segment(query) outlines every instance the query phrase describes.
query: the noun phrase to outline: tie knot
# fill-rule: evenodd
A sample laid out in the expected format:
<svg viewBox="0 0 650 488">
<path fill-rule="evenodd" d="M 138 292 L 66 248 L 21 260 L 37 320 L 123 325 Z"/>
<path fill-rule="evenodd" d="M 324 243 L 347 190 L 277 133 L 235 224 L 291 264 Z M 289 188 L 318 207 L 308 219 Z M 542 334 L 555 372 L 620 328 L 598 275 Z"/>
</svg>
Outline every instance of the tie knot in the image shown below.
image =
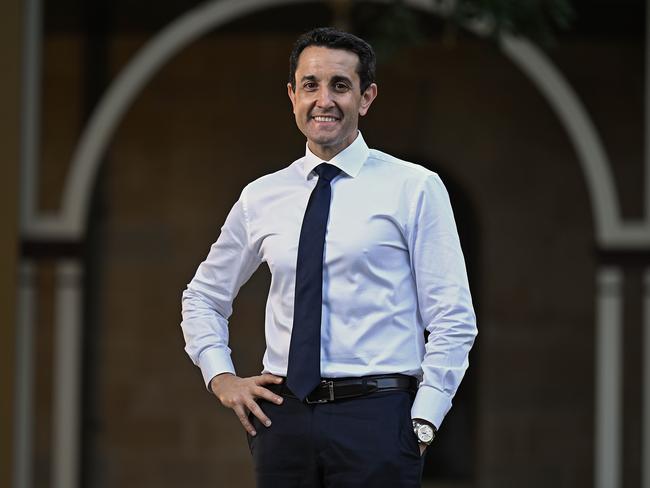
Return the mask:
<svg viewBox="0 0 650 488">
<path fill-rule="evenodd" d="M 326 163 L 322 163 L 315 168 L 315 172 L 319 175 L 319 178 L 323 179 L 329 182 L 338 175 L 341 171 L 340 169 L 330 164 Z"/>
</svg>

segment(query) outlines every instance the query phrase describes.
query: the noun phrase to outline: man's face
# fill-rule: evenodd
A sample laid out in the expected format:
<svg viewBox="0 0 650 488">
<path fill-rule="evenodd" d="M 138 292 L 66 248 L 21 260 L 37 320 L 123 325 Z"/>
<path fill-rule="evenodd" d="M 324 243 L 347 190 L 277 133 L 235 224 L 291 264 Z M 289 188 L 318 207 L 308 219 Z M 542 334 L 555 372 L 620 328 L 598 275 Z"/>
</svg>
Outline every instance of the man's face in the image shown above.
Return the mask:
<svg viewBox="0 0 650 488">
<path fill-rule="evenodd" d="M 361 94 L 360 89 L 360 80 L 356 71 L 359 59 L 355 53 L 349 51 L 318 46 L 309 46 L 303 50 L 299 57 L 295 75 L 295 90 L 288 83 L 288 93 L 292 103 L 297 126 L 307 139 L 310 150 L 315 154 L 325 160 L 329 160 L 353 142 L 357 135 L 359 116 L 365 115 L 377 94 L 377 86 L 373 83 Z"/>
</svg>

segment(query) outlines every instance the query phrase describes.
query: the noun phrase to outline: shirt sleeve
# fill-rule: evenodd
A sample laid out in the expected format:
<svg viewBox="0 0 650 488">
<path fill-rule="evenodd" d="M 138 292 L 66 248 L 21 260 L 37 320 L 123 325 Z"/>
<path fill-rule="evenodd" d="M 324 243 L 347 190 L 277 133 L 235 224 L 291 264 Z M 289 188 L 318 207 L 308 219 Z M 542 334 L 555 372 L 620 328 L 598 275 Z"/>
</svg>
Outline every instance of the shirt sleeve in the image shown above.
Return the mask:
<svg viewBox="0 0 650 488">
<path fill-rule="evenodd" d="M 423 182 L 411 209 L 410 232 L 408 236 L 412 267 L 417 287 L 419 313 L 429 334 L 422 363 L 423 378 L 411 410 L 412 418 L 421 418 L 429 421 L 439 428 L 443 419 L 451 407 L 453 398 L 468 366 L 468 355 L 477 334 L 476 323 L 463 255 L 447 190 L 437 174 L 431 172 Z"/>
<path fill-rule="evenodd" d="M 186 344 L 185 349 L 194 364 L 200 367 L 206 387 L 214 376 L 225 372 L 236 373 L 231 358 L 231 351 L 229 347 L 228 320 L 232 312 L 232 304 L 241 286 L 246 282 L 261 263 L 259 256 L 251 247 L 246 212 L 244 191 L 229 213 L 217 240 L 212 246 L 206 259 L 199 266 L 195 275 L 182 294 L 182 319 L 181 326 Z"/>
</svg>

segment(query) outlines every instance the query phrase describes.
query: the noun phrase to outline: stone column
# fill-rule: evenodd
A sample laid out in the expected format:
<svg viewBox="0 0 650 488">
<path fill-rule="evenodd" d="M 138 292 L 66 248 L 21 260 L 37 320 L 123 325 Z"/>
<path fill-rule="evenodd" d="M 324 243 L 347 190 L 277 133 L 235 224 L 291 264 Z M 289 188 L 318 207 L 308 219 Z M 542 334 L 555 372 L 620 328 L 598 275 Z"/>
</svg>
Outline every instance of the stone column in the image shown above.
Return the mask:
<svg viewBox="0 0 650 488">
<path fill-rule="evenodd" d="M 623 297 L 623 271 L 615 267 L 603 267 L 598 271 L 597 282 L 595 361 L 595 402 L 595 448 L 594 479 L 596 488 L 620 488 L 622 484 L 621 468 L 622 442 L 622 357 Z"/>
<path fill-rule="evenodd" d="M 15 366 L 14 348 L 16 339 L 17 264 L 19 244 L 18 236 L 19 194 L 20 127 L 21 115 L 20 106 L 21 92 L 22 28 L 22 0 L 3 0 L 0 4 L 0 93 L 0 156 L 2 162 L 2 178 L 0 178 L 0 231 L 2 235 L 0 242 L 0 452 L 0 487 L 9 487 L 12 481 L 14 413 L 13 409 Z"/>
</svg>

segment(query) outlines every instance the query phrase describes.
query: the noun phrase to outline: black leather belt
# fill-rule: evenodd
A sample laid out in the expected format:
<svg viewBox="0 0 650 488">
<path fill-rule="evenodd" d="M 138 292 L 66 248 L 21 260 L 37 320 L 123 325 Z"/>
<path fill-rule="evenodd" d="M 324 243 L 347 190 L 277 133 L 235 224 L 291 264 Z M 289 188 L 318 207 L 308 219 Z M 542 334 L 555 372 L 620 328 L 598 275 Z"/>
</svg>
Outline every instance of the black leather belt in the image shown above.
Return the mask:
<svg viewBox="0 0 650 488">
<path fill-rule="evenodd" d="M 395 390 L 408 391 L 415 394 L 417 390 L 417 379 L 411 376 L 396 374 L 388 375 L 376 375 L 352 378 L 343 378 L 323 379 L 318 387 L 306 397 L 305 402 L 309 404 L 316 404 L 332 402 L 337 400 L 362 396 L 381 391 L 388 391 Z M 291 398 L 297 398 L 286 385 L 286 383 L 278 384 L 265 385 L 265 387 L 276 394 Z"/>
</svg>

